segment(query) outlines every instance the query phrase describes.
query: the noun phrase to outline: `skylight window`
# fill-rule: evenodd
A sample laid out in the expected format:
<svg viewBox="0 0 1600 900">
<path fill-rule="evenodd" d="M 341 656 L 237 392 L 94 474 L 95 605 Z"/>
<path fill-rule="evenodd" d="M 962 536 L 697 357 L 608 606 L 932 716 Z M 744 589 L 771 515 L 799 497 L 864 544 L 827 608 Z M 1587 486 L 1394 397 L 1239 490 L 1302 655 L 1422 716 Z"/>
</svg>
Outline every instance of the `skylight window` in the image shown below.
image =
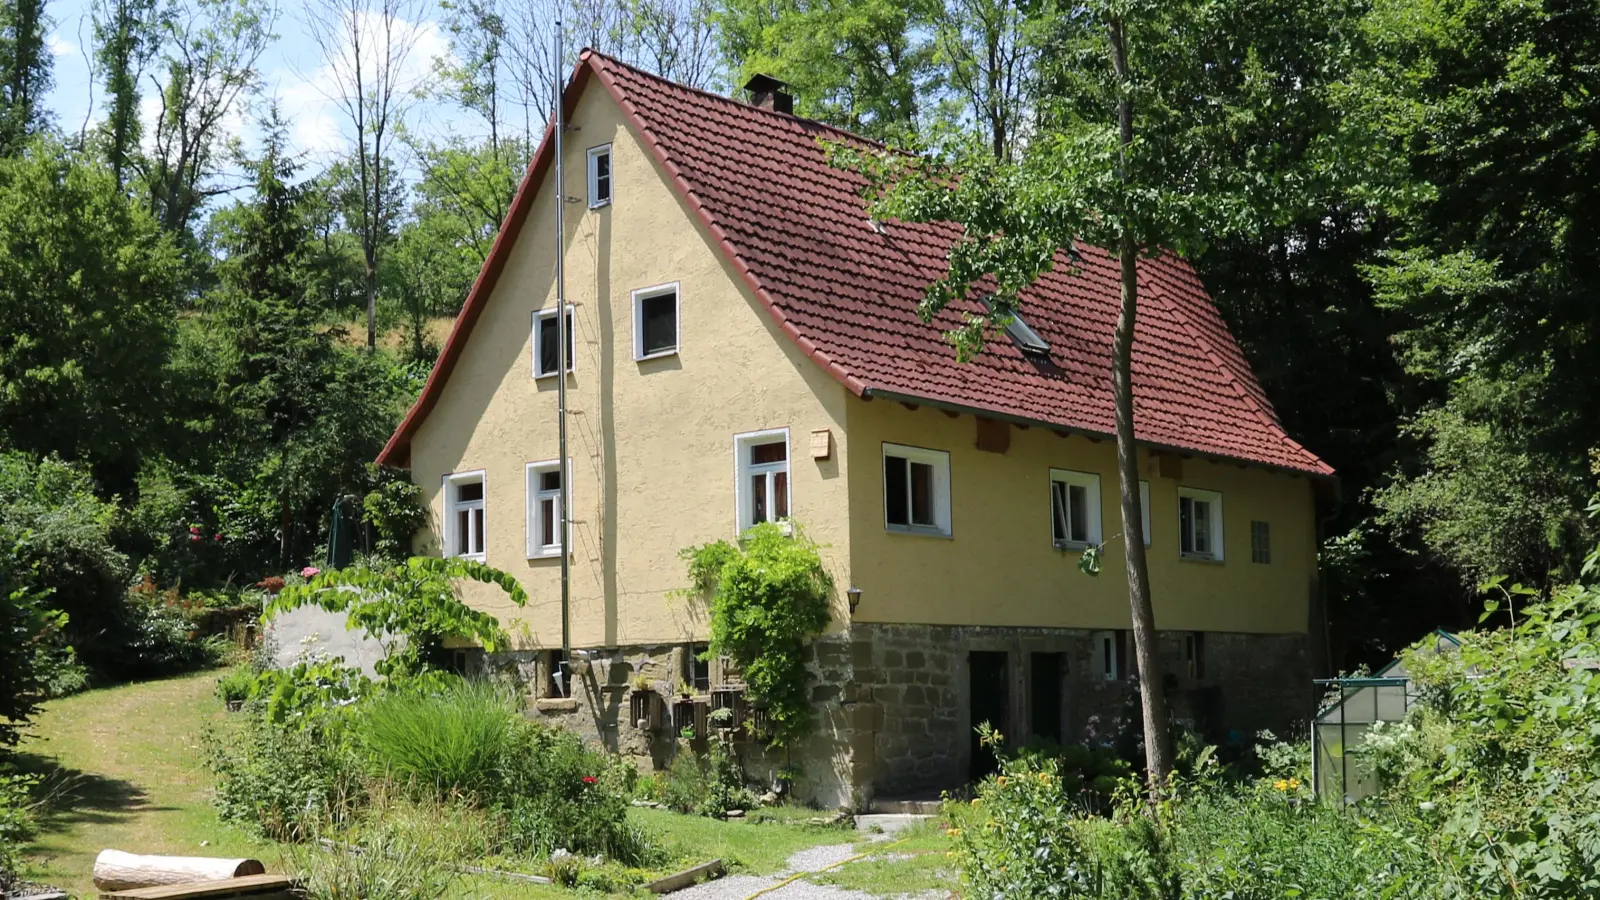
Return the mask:
<svg viewBox="0 0 1600 900">
<path fill-rule="evenodd" d="M 1025 353 L 1036 354 L 1048 354 L 1051 346 L 1028 324 L 1019 311 L 1013 311 L 1011 321 L 1006 327 L 1006 333 L 1015 345 Z M 993 313 L 993 304 L 988 300 L 984 301 L 986 309 Z"/>
<path fill-rule="evenodd" d="M 1019 348 L 1028 353 L 1047 354 L 1050 348 L 1048 343 L 1021 317 L 1020 313 L 1014 313 L 1012 320 L 1006 327 L 1007 334 Z"/>
</svg>

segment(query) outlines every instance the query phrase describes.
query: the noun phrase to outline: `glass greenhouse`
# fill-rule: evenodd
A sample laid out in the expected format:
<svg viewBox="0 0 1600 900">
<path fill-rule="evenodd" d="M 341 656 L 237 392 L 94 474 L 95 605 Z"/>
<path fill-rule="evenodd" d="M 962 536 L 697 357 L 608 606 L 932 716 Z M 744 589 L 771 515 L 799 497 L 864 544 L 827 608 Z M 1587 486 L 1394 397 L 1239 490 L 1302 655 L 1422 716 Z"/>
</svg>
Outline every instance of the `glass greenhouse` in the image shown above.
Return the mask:
<svg viewBox="0 0 1600 900">
<path fill-rule="evenodd" d="M 1364 742 L 1367 733 L 1376 722 L 1397 722 L 1404 718 L 1416 695 L 1401 658 L 1397 658 L 1372 676 L 1320 679 L 1315 682 L 1337 696 L 1319 711 L 1312 721 L 1313 781 L 1317 796 L 1350 802 L 1372 794 L 1377 788 L 1374 776 L 1364 770 L 1348 752 Z M 1434 652 L 1451 652 L 1460 647 L 1460 638 L 1439 629 L 1432 635 Z"/>
</svg>

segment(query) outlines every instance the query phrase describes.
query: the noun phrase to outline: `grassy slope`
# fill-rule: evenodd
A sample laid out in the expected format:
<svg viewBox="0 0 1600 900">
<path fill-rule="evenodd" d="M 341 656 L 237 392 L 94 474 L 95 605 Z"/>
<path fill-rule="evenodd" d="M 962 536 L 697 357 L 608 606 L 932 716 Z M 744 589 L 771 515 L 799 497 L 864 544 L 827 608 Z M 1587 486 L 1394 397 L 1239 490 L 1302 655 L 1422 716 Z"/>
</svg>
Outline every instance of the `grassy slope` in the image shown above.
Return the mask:
<svg viewBox="0 0 1600 900">
<path fill-rule="evenodd" d="M 278 847 L 220 822 L 209 800 L 210 777 L 204 767 L 199 734 L 209 725 L 226 725 L 228 715 L 212 692 L 217 673 L 200 674 L 95 691 L 51 703 L 21 749 L 29 763 L 48 772 L 53 794 L 44 812 L 44 830 L 30 852 L 35 865 L 28 876 L 63 887 L 77 896 L 93 896 L 91 876 L 94 857 L 104 848 L 163 855 L 246 856 L 262 859 L 271 871 L 281 871 L 286 861 Z M 637 808 L 630 812 L 680 859 L 699 861 L 719 857 L 743 872 L 764 873 L 779 870 L 790 854 L 813 845 L 847 843 L 853 835 L 832 829 L 770 823 L 719 821 Z M 457 888 L 470 896 L 571 897 L 569 892 L 469 878 Z M 763 813 L 777 818 L 808 817 L 814 813 L 778 810 Z"/>
<path fill-rule="evenodd" d="M 275 847 L 219 822 L 207 795 L 209 780 L 201 765 L 200 732 L 208 724 L 222 721 L 227 714 L 212 692 L 216 673 L 201 674 L 94 691 L 50 703 L 21 749 L 29 763 L 47 770 L 52 794 L 44 809 L 44 831 L 30 852 L 37 868 L 29 875 L 81 895 L 93 896 L 91 877 L 94 858 L 102 848 L 166 855 L 248 856 L 262 859 L 272 871 L 281 861 Z"/>
</svg>

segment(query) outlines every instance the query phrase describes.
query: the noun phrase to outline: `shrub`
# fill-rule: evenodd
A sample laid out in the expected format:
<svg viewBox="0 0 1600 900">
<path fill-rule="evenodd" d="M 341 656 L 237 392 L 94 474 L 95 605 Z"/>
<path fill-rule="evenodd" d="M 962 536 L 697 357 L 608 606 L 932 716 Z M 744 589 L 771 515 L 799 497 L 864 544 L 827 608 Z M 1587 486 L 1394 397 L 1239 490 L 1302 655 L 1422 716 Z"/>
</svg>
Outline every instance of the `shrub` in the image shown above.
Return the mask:
<svg viewBox="0 0 1600 900">
<path fill-rule="evenodd" d="M 325 825 L 345 823 L 365 795 L 359 760 L 348 745 L 346 724 L 340 716 L 328 715 L 309 720 L 303 728 L 288 728 L 272 723 L 263 714 L 247 714 L 238 729 L 208 730 L 203 737 L 207 765 L 217 778 L 215 802 L 222 817 L 275 840 L 301 841 Z"/>
<path fill-rule="evenodd" d="M 18 774 L 0 774 L 0 896 L 8 896 L 15 885 L 22 847 L 36 834 L 32 793 L 38 782 L 38 777 Z"/>
<path fill-rule="evenodd" d="M 1600 892 L 1600 844 L 1595 838 L 1600 821 L 1594 800 L 1600 791 L 1600 671 L 1590 661 L 1600 657 L 1600 587 L 1581 584 L 1560 588 L 1547 598 L 1515 585 L 1501 599 L 1515 601 L 1513 627 L 1464 635 L 1461 648 L 1455 653 L 1428 653 L 1426 641 L 1406 655 L 1406 665 L 1421 700 L 1406 723 L 1372 729 L 1362 750 L 1385 788 L 1373 802 L 1411 814 L 1407 831 L 1428 853 L 1450 864 L 1441 878 L 1460 896 L 1546 898 L 1592 896 Z M 1600 575 L 1600 556 L 1590 555 L 1584 571 Z"/>
<path fill-rule="evenodd" d="M 1296 778 L 1269 778 L 1242 783 L 1223 781 L 1209 753 L 1202 756 L 1194 778 L 1174 778 L 1168 797 L 1153 809 L 1145 802 L 1136 783 L 1124 781 L 1110 817 L 1085 815 L 1056 759 L 1036 753 L 1003 759 L 1000 772 L 981 783 L 972 802 L 948 801 L 945 808 L 956 842 L 956 858 L 968 896 L 1202 900 L 1221 897 L 1262 898 L 1434 897 L 1436 885 L 1431 862 L 1395 830 L 1403 824 L 1391 817 L 1361 816 L 1310 801 L 1309 788 Z"/>
<path fill-rule="evenodd" d="M 638 772 L 631 763 L 585 746 L 576 735 L 517 720 L 505 743 L 496 811 L 503 824 L 508 849 L 521 856 L 543 859 L 559 848 L 585 855 L 601 854 L 628 865 L 645 865 L 659 855 L 644 833 L 628 821 L 627 813 Z"/>
<path fill-rule="evenodd" d="M 754 792 L 745 783 L 742 770 L 732 745 L 715 736 L 707 743 L 707 752 L 702 756 L 697 755 L 686 745 L 680 745 L 662 780 L 662 801 L 670 808 L 685 814 L 719 817 L 734 809 L 753 809 L 759 802 Z"/>
<path fill-rule="evenodd" d="M 252 697 L 255 692 L 258 681 L 258 673 L 246 666 L 237 666 L 230 669 L 219 678 L 216 687 L 217 696 L 226 704 L 241 704 Z"/>
<path fill-rule="evenodd" d="M 20 731 L 38 711 L 39 703 L 48 695 L 51 680 L 61 667 L 56 664 L 61 632 L 66 624 L 66 615 L 48 607 L 49 591 L 35 585 L 33 568 L 24 566 L 12 551 L 4 527 L 0 525 L 0 747 L 12 746 L 20 739 Z"/>
<path fill-rule="evenodd" d="M 196 637 L 190 619 L 182 608 L 157 595 L 140 592 L 129 593 L 124 610 L 121 631 L 124 656 L 119 662 L 103 662 L 102 669 L 124 679 L 145 679 L 166 676 L 220 665 L 229 653 L 228 641 L 223 636 Z"/>
<path fill-rule="evenodd" d="M 124 656 L 119 619 L 129 570 L 126 558 L 114 548 L 112 536 L 118 513 L 115 505 L 97 498 L 91 477 L 84 468 L 51 458 L 35 460 L 15 451 L 0 454 L 0 535 L 5 535 L 5 552 L 11 554 L 15 572 L 28 572 L 33 589 L 48 592 L 48 607 L 67 613 L 66 641 L 77 648 L 84 661 L 97 670 L 114 666 Z"/>
<path fill-rule="evenodd" d="M 499 765 L 505 757 L 505 743 L 518 713 L 512 696 L 487 681 L 454 679 L 440 691 L 392 690 L 376 694 L 364 707 L 359 718 L 362 745 L 373 770 L 411 788 L 441 797 L 454 792 L 483 793 L 495 783 Z"/>
</svg>

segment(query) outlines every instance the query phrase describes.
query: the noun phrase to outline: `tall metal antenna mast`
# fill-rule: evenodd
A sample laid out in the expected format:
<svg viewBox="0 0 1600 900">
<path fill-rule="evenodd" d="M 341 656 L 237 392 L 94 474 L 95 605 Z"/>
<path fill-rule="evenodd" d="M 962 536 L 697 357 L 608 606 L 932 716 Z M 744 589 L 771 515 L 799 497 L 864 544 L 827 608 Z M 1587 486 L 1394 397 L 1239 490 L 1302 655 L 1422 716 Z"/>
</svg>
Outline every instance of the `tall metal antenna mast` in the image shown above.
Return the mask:
<svg viewBox="0 0 1600 900">
<path fill-rule="evenodd" d="M 564 266 L 565 244 L 564 211 L 567 200 L 564 177 L 563 24 L 558 17 L 555 23 L 553 72 L 556 223 L 556 253 L 555 278 L 557 309 L 558 365 L 557 369 L 559 502 L 560 512 L 561 619 L 563 663 L 570 668 L 572 655 L 570 613 L 570 571 L 571 537 L 568 482 L 571 474 L 568 461 L 567 408 L 567 384 L 569 328 L 564 288 Z"/>
</svg>

